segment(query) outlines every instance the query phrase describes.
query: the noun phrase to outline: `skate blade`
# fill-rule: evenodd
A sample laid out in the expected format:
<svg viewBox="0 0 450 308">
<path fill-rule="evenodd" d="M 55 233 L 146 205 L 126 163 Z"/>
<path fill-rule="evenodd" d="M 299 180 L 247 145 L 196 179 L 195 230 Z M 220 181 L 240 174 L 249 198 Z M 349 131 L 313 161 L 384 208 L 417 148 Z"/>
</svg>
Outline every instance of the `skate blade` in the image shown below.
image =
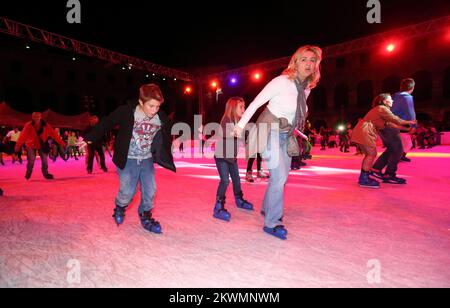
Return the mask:
<svg viewBox="0 0 450 308">
<path fill-rule="evenodd" d="M 219 220 L 226 221 L 224 222 L 229 222 L 231 218 L 231 217 L 226 218 L 218 216 L 219 215 L 213 215 L 213 217 Z"/>
<path fill-rule="evenodd" d="M 379 186 L 367 186 L 359 184 L 360 187 L 365 188 L 378 189 L 381 187 Z"/>
</svg>

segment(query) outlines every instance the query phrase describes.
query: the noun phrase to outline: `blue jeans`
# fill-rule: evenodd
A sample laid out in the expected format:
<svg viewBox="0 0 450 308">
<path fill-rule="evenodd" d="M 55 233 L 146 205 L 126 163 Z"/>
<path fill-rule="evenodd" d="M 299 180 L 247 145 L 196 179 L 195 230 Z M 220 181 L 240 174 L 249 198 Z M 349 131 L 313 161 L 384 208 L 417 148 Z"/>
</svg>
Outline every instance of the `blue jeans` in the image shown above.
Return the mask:
<svg viewBox="0 0 450 308">
<path fill-rule="evenodd" d="M 220 176 L 220 181 L 216 196 L 219 199 L 225 198 L 226 193 L 229 183 L 229 177 L 231 176 L 232 181 L 233 185 L 233 191 L 235 196 L 239 196 L 242 192 L 240 183 L 240 179 L 238 166 L 237 162 L 230 162 L 224 159 L 220 158 L 215 158 L 216 165 Z"/>
<path fill-rule="evenodd" d="M 138 184 L 140 184 L 141 192 L 141 202 L 138 210 L 140 214 L 147 211 L 151 211 L 153 207 L 155 192 L 156 194 L 155 172 L 153 160 L 154 159 L 150 158 L 145 160 L 139 161 L 135 159 L 128 159 L 124 169 L 117 168 L 117 172 L 119 176 L 120 186 L 118 195 L 116 197 L 115 202 L 116 206 L 125 207 L 129 205 L 137 191 Z"/>
<path fill-rule="evenodd" d="M 269 184 L 266 190 L 263 202 L 262 209 L 265 213 L 265 221 L 264 223 L 266 227 L 272 228 L 282 224 L 280 220 L 283 215 L 284 207 L 284 189 L 289 175 L 292 158 L 287 153 L 287 145 L 288 133 L 281 133 L 277 131 L 271 131 L 269 137 L 268 144 L 266 149 L 262 156 L 268 167 L 270 175 Z"/>
</svg>

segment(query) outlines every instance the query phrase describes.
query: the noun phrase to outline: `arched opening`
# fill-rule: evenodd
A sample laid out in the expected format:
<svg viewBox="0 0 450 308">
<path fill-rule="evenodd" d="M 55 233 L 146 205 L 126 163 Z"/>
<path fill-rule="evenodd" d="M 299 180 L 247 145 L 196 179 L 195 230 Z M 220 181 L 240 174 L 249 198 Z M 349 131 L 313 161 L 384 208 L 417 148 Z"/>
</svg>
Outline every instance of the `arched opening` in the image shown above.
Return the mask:
<svg viewBox="0 0 450 308">
<path fill-rule="evenodd" d="M 349 103 L 349 88 L 347 84 L 343 83 L 342 83 L 338 85 L 337 85 L 335 89 L 334 97 L 335 101 L 335 106 L 336 110 L 341 110 L 339 109 L 344 108 L 348 107 Z"/>
<path fill-rule="evenodd" d="M 318 111 L 325 111 L 327 107 L 327 103 L 326 88 L 323 86 L 319 86 L 316 88 L 312 90 L 311 96 L 312 102 L 311 109 Z"/>
<path fill-rule="evenodd" d="M 414 96 L 415 101 L 426 101 L 431 99 L 432 97 L 432 76 L 430 72 L 424 70 L 422 71 L 416 72 L 412 77 L 415 81 L 415 89 L 413 94 Z"/>
<path fill-rule="evenodd" d="M 360 107 L 370 108 L 374 95 L 373 86 L 373 82 L 370 80 L 366 80 L 359 82 L 357 86 L 357 105 Z"/>
<path fill-rule="evenodd" d="M 399 91 L 400 89 L 400 84 L 401 80 L 400 77 L 399 77 L 395 75 L 391 75 L 384 79 L 382 83 L 382 92 L 384 93 L 388 93 L 393 94 Z"/>
<path fill-rule="evenodd" d="M 69 114 L 77 114 L 81 104 L 81 100 L 80 96 L 73 93 L 70 93 L 66 95 L 65 100 L 61 107 L 62 112 L 64 113 L 67 111 L 71 113 Z"/>
<path fill-rule="evenodd" d="M 450 99 L 450 66 L 444 71 L 443 84 L 443 94 L 444 98 L 449 99 Z"/>
</svg>

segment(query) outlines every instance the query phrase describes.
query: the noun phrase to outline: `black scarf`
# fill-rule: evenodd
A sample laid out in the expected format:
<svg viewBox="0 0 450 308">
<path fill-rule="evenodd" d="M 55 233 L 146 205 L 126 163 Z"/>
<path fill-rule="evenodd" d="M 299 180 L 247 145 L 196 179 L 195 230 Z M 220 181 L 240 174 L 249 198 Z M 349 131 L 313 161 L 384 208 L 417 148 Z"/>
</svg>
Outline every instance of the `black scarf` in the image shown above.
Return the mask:
<svg viewBox="0 0 450 308">
<path fill-rule="evenodd" d="M 43 133 L 44 129 L 47 124 L 44 120 L 41 120 L 40 122 L 40 126 L 39 130 L 36 131 L 35 125 L 35 121 L 32 121 L 32 125 L 35 130 L 37 134 L 41 145 L 41 150 L 45 153 L 47 154 L 51 151 L 50 146 L 48 142 L 48 138 L 47 140 L 42 140 L 41 135 Z"/>
<path fill-rule="evenodd" d="M 40 136 L 43 132 L 46 125 L 46 122 L 44 120 L 40 120 L 40 126 L 39 130 L 36 131 L 37 134 L 40 139 Z M 35 126 L 36 122 L 34 121 L 32 121 L 32 125 L 35 130 L 36 130 Z"/>
</svg>

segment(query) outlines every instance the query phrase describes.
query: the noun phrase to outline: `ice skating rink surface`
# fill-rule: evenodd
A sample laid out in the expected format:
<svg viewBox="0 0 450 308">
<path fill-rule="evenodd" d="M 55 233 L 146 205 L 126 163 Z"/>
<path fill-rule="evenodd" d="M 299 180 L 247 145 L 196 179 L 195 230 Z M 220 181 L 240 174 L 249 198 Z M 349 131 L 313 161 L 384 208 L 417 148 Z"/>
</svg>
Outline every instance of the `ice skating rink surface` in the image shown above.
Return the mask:
<svg viewBox="0 0 450 308">
<path fill-rule="evenodd" d="M 50 163 L 50 171 L 57 179 L 49 182 L 42 177 L 38 159 L 32 178 L 27 182 L 24 178 L 26 164 L 0 166 L 0 186 L 6 194 L 0 198 L 0 287 L 171 287 L 175 288 L 220 287 L 252 288 L 325 287 L 450 287 L 450 147 L 437 147 L 427 150 L 416 150 L 409 154 L 412 163 L 400 163 L 399 176 L 407 178 L 408 184 L 403 186 L 385 184 L 378 190 L 359 188 L 357 182 L 362 158 L 351 153 L 343 154 L 336 149 L 321 151 L 316 146 L 306 168 L 291 172 L 286 189 L 285 225 L 289 231 L 288 240 L 283 241 L 262 232 L 263 219 L 259 212 L 267 183 L 260 181 L 252 184 L 244 182 L 246 161 L 240 160 L 241 178 L 245 198 L 254 203 L 256 210 L 250 213 L 237 209 L 233 200 L 231 184 L 228 191 L 227 206 L 232 216 L 231 222 L 227 223 L 213 219 L 212 212 L 219 176 L 211 158 L 196 159 L 177 156 L 177 174 L 157 168 L 157 188 L 154 215 L 163 227 L 163 235 L 150 234 L 141 227 L 137 213 L 139 193 L 129 208 L 123 226 L 117 227 L 111 217 L 119 179 L 109 157 L 107 161 L 109 172 L 105 174 L 95 165 L 93 175 L 86 175 L 84 160 Z"/>
</svg>

